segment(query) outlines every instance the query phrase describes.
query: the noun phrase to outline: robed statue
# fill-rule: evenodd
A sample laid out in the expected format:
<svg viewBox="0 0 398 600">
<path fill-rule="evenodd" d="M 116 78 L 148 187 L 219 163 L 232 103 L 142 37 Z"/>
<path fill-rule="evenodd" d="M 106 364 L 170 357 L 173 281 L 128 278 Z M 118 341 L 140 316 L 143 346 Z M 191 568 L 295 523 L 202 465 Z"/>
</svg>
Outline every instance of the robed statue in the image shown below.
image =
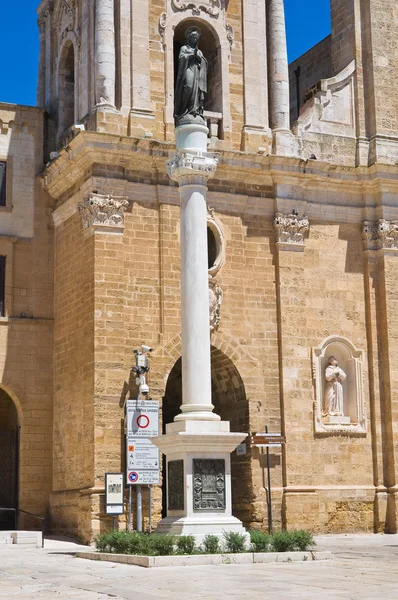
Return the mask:
<svg viewBox="0 0 398 600">
<path fill-rule="evenodd" d="M 328 361 L 328 365 L 325 372 L 326 385 L 325 385 L 323 409 L 323 416 L 344 416 L 344 407 L 343 388 L 342 384 L 346 378 L 346 373 L 338 366 L 338 362 L 334 356 L 331 356 Z"/>
<path fill-rule="evenodd" d="M 207 61 L 198 46 L 201 33 L 199 27 L 193 26 L 188 28 L 185 34 L 186 40 L 186 45 L 182 46 L 179 54 L 178 71 L 175 87 L 174 116 L 176 127 L 181 120 L 189 115 L 195 117 L 203 115 L 205 94 L 207 93 Z"/>
</svg>

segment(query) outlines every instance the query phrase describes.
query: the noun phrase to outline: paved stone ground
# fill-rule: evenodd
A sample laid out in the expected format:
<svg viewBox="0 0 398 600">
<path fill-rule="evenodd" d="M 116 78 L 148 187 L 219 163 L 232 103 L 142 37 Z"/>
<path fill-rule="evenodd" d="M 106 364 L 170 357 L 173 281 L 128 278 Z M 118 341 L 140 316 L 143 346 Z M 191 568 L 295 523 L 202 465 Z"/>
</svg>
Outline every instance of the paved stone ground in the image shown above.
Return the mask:
<svg viewBox="0 0 398 600">
<path fill-rule="evenodd" d="M 263 600 L 268 597 L 278 600 L 341 600 L 372 599 L 395 600 L 398 596 L 398 535 L 341 535 L 317 537 L 318 549 L 333 551 L 334 559 L 329 561 L 251 565 L 232 565 L 197 567 L 147 569 L 131 566 L 97 562 L 74 558 L 73 553 L 82 547 L 69 541 L 47 540 L 45 549 L 31 549 L 15 546 L 0 546 L 0 600 L 106 600 L 110 598 L 117 600 L 198 600 Z"/>
</svg>

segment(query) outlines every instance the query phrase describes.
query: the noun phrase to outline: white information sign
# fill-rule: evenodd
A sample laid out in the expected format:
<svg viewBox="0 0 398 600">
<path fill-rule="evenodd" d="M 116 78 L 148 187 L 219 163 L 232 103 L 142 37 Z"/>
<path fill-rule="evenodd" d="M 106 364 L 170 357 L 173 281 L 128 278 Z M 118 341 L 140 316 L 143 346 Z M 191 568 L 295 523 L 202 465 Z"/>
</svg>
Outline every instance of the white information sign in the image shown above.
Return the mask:
<svg viewBox="0 0 398 600">
<path fill-rule="evenodd" d="M 126 450 L 127 484 L 132 485 L 154 485 L 160 483 L 160 456 L 159 449 L 151 442 L 149 438 L 158 436 L 159 430 L 159 402 L 150 400 L 128 400 L 126 404 L 126 417 L 127 421 L 126 434 Z"/>
<path fill-rule="evenodd" d="M 157 401 L 149 400 L 128 400 L 126 404 L 126 410 L 127 426 L 126 430 L 127 438 L 146 437 L 146 438 L 159 436 L 159 404 Z"/>
<path fill-rule="evenodd" d="M 123 473 L 105 473 L 105 513 L 115 515 L 124 513 L 124 490 Z"/>
</svg>

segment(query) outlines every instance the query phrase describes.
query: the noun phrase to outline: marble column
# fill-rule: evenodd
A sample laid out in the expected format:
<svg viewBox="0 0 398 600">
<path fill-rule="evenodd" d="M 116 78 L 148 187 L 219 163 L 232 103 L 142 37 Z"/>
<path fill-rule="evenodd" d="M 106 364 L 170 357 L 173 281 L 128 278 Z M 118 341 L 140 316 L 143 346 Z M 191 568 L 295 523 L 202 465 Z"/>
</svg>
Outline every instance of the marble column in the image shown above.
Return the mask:
<svg viewBox="0 0 398 600">
<path fill-rule="evenodd" d="M 269 0 L 268 5 L 268 28 L 269 50 L 270 110 L 270 118 L 273 137 L 273 153 L 285 155 L 289 154 L 291 150 L 292 134 L 290 130 L 290 107 L 289 84 L 289 76 L 285 22 L 284 4 L 284 0 Z"/>
<path fill-rule="evenodd" d="M 181 203 L 180 222 L 181 276 L 181 302 L 182 370 L 182 412 L 175 420 L 193 419 L 198 420 L 220 420 L 214 413 L 211 398 L 210 330 L 209 323 L 208 253 L 207 248 L 207 210 L 206 203 L 207 181 L 215 172 L 217 161 L 213 155 L 207 152 L 207 131 L 206 126 L 194 125 L 184 125 L 176 130 L 177 154 L 169 165 L 169 176 L 178 182 Z"/>
<path fill-rule="evenodd" d="M 115 35 L 114 0 L 96 0 L 95 7 L 95 74 L 96 106 L 102 108 L 115 109 L 115 92 L 116 70 Z"/>
</svg>

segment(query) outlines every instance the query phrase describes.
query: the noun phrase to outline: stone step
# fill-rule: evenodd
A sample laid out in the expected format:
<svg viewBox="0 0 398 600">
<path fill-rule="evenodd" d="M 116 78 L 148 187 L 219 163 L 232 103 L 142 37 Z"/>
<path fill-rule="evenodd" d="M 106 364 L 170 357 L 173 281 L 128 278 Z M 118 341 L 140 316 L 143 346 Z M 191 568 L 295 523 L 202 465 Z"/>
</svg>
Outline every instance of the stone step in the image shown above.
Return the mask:
<svg viewBox="0 0 398 600">
<path fill-rule="evenodd" d="M 17 531 L 0 531 L 0 544 L 8 544 L 27 545 L 37 547 L 41 547 L 42 543 L 42 533 L 39 531 Z"/>
</svg>

